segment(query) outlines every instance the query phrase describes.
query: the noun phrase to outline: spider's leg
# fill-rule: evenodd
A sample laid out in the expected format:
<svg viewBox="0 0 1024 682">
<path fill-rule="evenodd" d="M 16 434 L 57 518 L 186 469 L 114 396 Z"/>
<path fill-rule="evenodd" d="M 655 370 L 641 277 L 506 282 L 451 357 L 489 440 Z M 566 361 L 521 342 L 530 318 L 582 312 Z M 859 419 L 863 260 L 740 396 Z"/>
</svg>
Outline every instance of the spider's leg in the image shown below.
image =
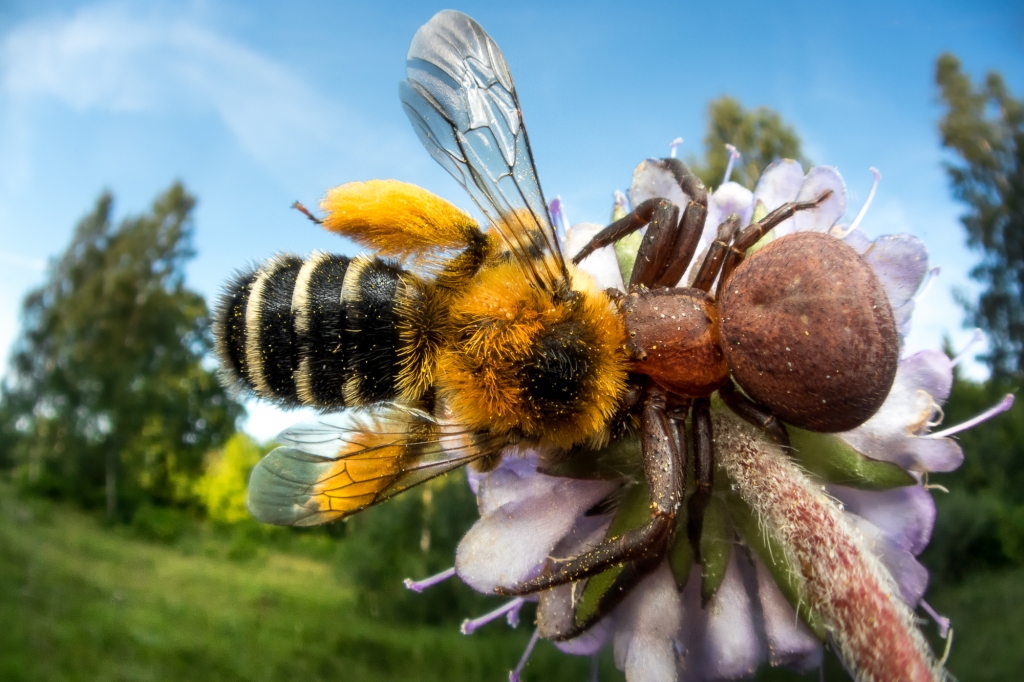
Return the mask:
<svg viewBox="0 0 1024 682">
<path fill-rule="evenodd" d="M 695 489 L 687 503 L 687 534 L 696 563 L 703 565 L 703 559 L 700 548 L 704 517 L 704 513 L 711 499 L 714 480 L 713 462 L 712 428 L 710 413 L 710 399 L 701 398 L 694 401 L 692 418 Z"/>
<path fill-rule="evenodd" d="M 691 287 L 705 292 L 709 291 L 720 269 L 723 261 L 729 252 L 730 243 L 740 226 L 740 218 L 736 213 L 732 213 L 718 226 L 716 238 L 709 247 L 699 268 Z"/>
<path fill-rule="evenodd" d="M 648 224 L 647 232 L 639 250 L 630 283 L 648 286 L 676 286 L 692 259 L 703 229 L 707 210 L 707 193 L 702 182 L 678 159 L 663 159 L 659 162 L 672 174 L 682 190 L 690 199 L 680 218 L 678 208 L 666 200 L 654 198 L 640 203 L 631 213 L 602 230 L 572 259 L 576 265 L 595 250 L 611 244 Z"/>
<path fill-rule="evenodd" d="M 576 622 L 574 607 L 571 613 L 566 614 L 555 623 L 547 622 L 542 625 L 542 632 L 547 631 L 544 636 L 554 641 L 562 641 L 574 638 L 584 632 L 600 620 L 622 602 L 636 584 L 658 566 L 660 556 L 626 563 L 612 584 L 600 598 L 592 614 L 588 615 L 582 622 Z M 540 604 L 538 610 L 539 618 L 551 613 L 544 603 L 550 599 L 556 600 L 560 597 L 553 591 L 546 591 L 539 594 Z"/>
<path fill-rule="evenodd" d="M 763 431 L 778 444 L 786 447 L 790 446 L 789 436 L 784 424 L 770 411 L 742 394 L 731 378 L 719 389 L 719 395 L 730 409 L 747 422 L 757 427 Z"/>
<path fill-rule="evenodd" d="M 766 234 L 772 229 L 798 212 L 815 208 L 829 198 L 832 194 L 832 190 L 827 190 L 813 200 L 802 202 L 790 202 L 782 205 L 764 217 L 759 221 L 744 228 L 735 238 L 724 263 L 719 281 L 719 288 L 731 275 L 734 270 L 745 257 L 747 250 L 753 246 Z"/>
<path fill-rule="evenodd" d="M 530 594 L 570 582 L 583 580 L 618 564 L 634 561 L 641 562 L 662 556 L 672 535 L 684 492 L 683 475 L 678 466 L 679 458 L 678 450 L 665 409 L 665 390 L 651 383 L 647 388 L 643 397 L 643 408 L 641 422 L 641 444 L 645 474 L 651 498 L 651 517 L 646 524 L 604 541 L 589 551 L 571 559 L 553 561 L 544 573 L 510 588 L 499 587 L 496 591 L 501 594 L 512 595 Z"/>
</svg>

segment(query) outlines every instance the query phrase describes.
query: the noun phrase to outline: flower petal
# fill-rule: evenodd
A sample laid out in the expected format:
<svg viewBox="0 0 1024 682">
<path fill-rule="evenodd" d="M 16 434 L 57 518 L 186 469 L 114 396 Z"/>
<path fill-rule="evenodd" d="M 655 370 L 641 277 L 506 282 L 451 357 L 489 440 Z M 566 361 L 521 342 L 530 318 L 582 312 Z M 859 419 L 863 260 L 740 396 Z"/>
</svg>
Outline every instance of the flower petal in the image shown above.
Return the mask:
<svg viewBox="0 0 1024 682">
<path fill-rule="evenodd" d="M 962 453 L 956 443 L 948 439 L 921 438 L 933 424 L 940 403 L 948 396 L 952 379 L 952 363 L 937 351 L 924 351 L 903 359 L 900 363 L 890 394 L 876 414 L 856 429 L 838 434 L 862 454 L 875 459 L 894 462 L 911 471 L 948 471 L 956 468 L 962 461 Z"/>
<path fill-rule="evenodd" d="M 917 606 L 927 587 L 929 577 L 928 572 L 915 558 L 912 554 L 887 538 L 883 531 L 869 521 L 855 514 L 847 514 L 847 518 L 853 521 L 864 537 L 867 546 L 886 567 L 898 586 L 902 600 L 912 607 Z"/>
<path fill-rule="evenodd" d="M 780 159 L 770 164 L 761 175 L 755 188 L 753 197 L 754 203 L 761 201 L 769 212 L 788 202 L 794 201 L 804 181 L 804 172 L 800 163 L 791 159 Z"/>
<path fill-rule="evenodd" d="M 831 190 L 833 194 L 815 209 L 798 212 L 788 221 L 776 228 L 776 234 L 780 236 L 785 233 L 785 225 L 791 221 L 792 227 L 791 231 L 810 231 L 827 232 L 845 212 L 847 203 L 847 192 L 845 184 L 841 176 L 835 168 L 828 166 L 816 166 L 809 171 L 796 197 L 796 201 L 810 201 L 816 199 L 827 190 Z"/>
<path fill-rule="evenodd" d="M 684 193 L 672 173 L 666 169 L 662 161 L 658 159 L 647 159 L 638 164 L 634 171 L 632 181 L 628 194 L 631 205 L 635 208 L 639 203 L 652 198 L 667 198 L 682 210 L 689 204 L 689 196 Z"/>
<path fill-rule="evenodd" d="M 807 671 L 820 666 L 823 656 L 823 649 L 820 642 L 797 616 L 795 610 L 783 594 L 767 568 L 760 559 L 755 557 L 759 601 L 764 620 L 764 625 L 768 648 L 768 661 L 773 666 L 785 665 L 800 671 Z"/>
<path fill-rule="evenodd" d="M 537 474 L 538 459 L 536 453 L 529 451 L 521 455 L 513 448 L 507 448 L 499 467 L 484 474 L 471 476 L 471 488 L 475 479 L 478 508 L 481 516 L 486 516 L 505 504 L 522 499 L 547 495 L 560 481 L 552 477 Z"/>
<path fill-rule="evenodd" d="M 530 488 L 531 492 L 547 487 L 547 493 L 518 498 L 499 507 L 477 521 L 461 540 L 457 550 L 455 566 L 458 575 L 466 583 L 478 591 L 491 594 L 497 586 L 509 587 L 523 581 L 536 573 L 559 541 L 573 528 L 577 518 L 614 489 L 616 484 L 603 481 L 584 481 L 554 478 L 553 486 L 544 480 Z M 532 478 L 549 479 L 553 478 L 538 474 Z"/>
<path fill-rule="evenodd" d="M 678 679 L 674 643 L 684 613 L 676 586 L 667 562 L 662 562 L 658 568 L 633 589 L 619 609 L 617 630 L 614 643 L 616 664 L 624 672 L 628 682 L 673 682 Z"/>
<path fill-rule="evenodd" d="M 683 646 L 681 665 L 686 681 L 698 681 L 736 678 L 752 674 L 760 662 L 766 658 L 765 646 L 754 626 L 754 605 L 745 584 L 743 572 L 751 568 L 745 554 L 733 550 L 724 580 L 710 603 L 702 608 L 700 595 L 701 571 L 693 570 L 683 594 L 684 618 L 681 642 Z"/>
<path fill-rule="evenodd" d="M 563 641 L 556 641 L 552 643 L 562 652 L 570 655 L 587 656 L 594 655 L 612 640 L 613 622 L 607 617 L 592 626 L 586 631 L 575 638 Z"/>
<path fill-rule="evenodd" d="M 702 240 L 713 238 L 719 224 L 724 221 L 729 214 L 736 213 L 741 217 L 741 225 L 747 225 L 750 221 L 753 209 L 753 195 L 751 191 L 734 182 L 727 182 L 715 190 L 709 198 L 707 215 Z"/>
<path fill-rule="evenodd" d="M 948 438 L 931 439 L 927 438 L 913 438 L 907 443 L 903 455 L 900 459 L 907 462 L 904 468 L 935 472 L 945 472 L 954 471 L 962 465 L 964 458 L 963 451 L 957 442 Z"/>
<path fill-rule="evenodd" d="M 936 508 L 931 494 L 921 486 L 910 486 L 884 491 L 865 491 L 843 486 L 831 485 L 827 487 L 829 494 L 840 500 L 847 511 L 864 518 L 876 526 L 892 542 L 916 556 L 923 551 L 930 539 L 935 520 Z"/>
<path fill-rule="evenodd" d="M 616 288 L 625 292 L 625 288 L 614 247 L 609 245 L 595 251 L 583 260 L 578 267 L 583 270 L 594 279 L 600 289 Z M 586 246 L 594 236 L 604 228 L 600 225 L 589 223 L 580 223 L 573 226 L 567 231 L 563 253 L 566 260 L 570 260 Z"/>
</svg>

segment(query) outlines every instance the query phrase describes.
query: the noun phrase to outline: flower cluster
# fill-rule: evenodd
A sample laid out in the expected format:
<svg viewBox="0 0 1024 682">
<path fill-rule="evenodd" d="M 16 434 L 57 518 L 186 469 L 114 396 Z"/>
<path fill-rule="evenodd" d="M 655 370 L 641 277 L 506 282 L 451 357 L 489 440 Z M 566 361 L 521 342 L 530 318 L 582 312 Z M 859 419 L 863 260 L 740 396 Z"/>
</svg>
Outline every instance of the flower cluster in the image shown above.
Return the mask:
<svg viewBox="0 0 1024 682">
<path fill-rule="evenodd" d="M 939 432 L 930 432 L 941 420 L 941 405 L 949 395 L 956 358 L 931 350 L 902 357 L 888 400 L 870 420 L 848 432 L 825 435 L 791 429 L 793 448 L 786 452 L 722 407 L 713 408 L 717 465 L 715 491 L 703 532 L 719 545 L 701 565 L 694 564 L 683 533 L 667 557 L 634 588 L 617 608 L 575 639 L 553 643 L 568 654 L 593 655 L 609 644 L 629 682 L 734 679 L 751 674 L 764 662 L 806 670 L 821 666 L 824 642 L 833 647 L 857 680 L 940 680 L 946 675 L 916 627 L 914 609 L 920 607 L 936 619 L 945 638 L 949 625 L 922 600 L 929 574 L 917 560 L 930 538 L 936 511 L 926 479 L 929 472 L 954 470 L 964 457 L 951 435 L 1009 407 L 1011 397 L 971 422 Z M 550 557 L 574 556 L 597 545 L 620 527 L 631 497 L 646 505 L 646 490 L 627 466 L 611 477 L 598 465 L 590 476 L 542 466 L 544 452 L 510 448 L 499 467 L 485 474 L 469 474 L 481 516 L 460 543 L 453 569 L 426 581 L 406 583 L 417 590 L 454 575 L 484 594 L 515 585 L 540 573 Z M 814 210 L 801 212 L 775 228 L 766 240 L 797 231 L 823 231 L 845 241 L 871 265 L 890 299 L 901 337 L 907 334 L 916 301 L 930 281 L 926 248 L 918 238 L 905 234 L 869 239 L 859 227 L 878 183 L 851 225 L 838 223 L 847 210 L 847 188 L 835 168 L 818 166 L 805 173 L 797 161 L 781 160 L 766 168 L 753 192 L 727 180 L 709 196 L 707 221 L 693 262 L 699 263 L 725 217 L 735 212 L 746 225 L 787 202 L 811 200 L 831 189 L 831 196 Z M 587 584 L 558 587 L 539 596 L 537 630 L 511 679 L 516 680 L 538 637 L 553 637 L 587 598 Z M 652 197 L 665 197 L 683 207 L 688 200 L 673 177 L 656 161 L 638 165 L 628 197 L 634 205 Z M 622 244 L 595 251 L 580 264 L 603 286 L 623 289 L 632 263 Z M 566 226 L 560 205 L 554 205 L 554 218 L 564 232 L 566 256 L 573 256 L 601 227 L 593 225 Z M 525 599 L 517 597 L 488 615 L 464 623 L 466 634 L 502 615 L 515 624 Z M 696 274 L 692 265 L 679 282 L 685 287 Z"/>
</svg>

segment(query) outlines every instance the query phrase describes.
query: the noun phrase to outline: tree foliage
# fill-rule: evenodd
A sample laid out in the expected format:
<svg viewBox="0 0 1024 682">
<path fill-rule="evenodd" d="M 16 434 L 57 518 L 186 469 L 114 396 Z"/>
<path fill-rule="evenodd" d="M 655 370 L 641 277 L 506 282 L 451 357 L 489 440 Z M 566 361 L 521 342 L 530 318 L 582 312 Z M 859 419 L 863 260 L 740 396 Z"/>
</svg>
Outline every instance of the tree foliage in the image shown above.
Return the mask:
<svg viewBox="0 0 1024 682">
<path fill-rule="evenodd" d="M 936 77 L 945 112 L 939 123 L 942 144 L 956 154 L 958 161 L 946 165 L 954 196 L 968 207 L 961 219 L 968 233 L 968 244 L 982 252 L 982 261 L 970 274 L 986 287 L 976 304 L 965 303 L 974 324 L 987 332 L 991 349 L 987 359 L 996 377 L 1020 373 L 1024 368 L 1024 173 L 1024 103 L 1012 97 L 999 73 L 990 72 L 982 84 L 974 85 L 954 55 L 944 54 L 938 59 Z"/>
<path fill-rule="evenodd" d="M 191 244 L 193 198 L 177 183 L 155 201 L 149 213 L 112 226 L 112 196 L 102 194 L 93 211 L 81 220 L 66 251 L 50 264 L 44 285 L 26 295 L 22 313 L 23 329 L 15 347 L 0 406 L 6 460 L 20 467 L 27 481 L 35 487 L 91 505 L 105 502 L 109 513 L 128 511 L 141 500 L 168 503 L 188 490 L 207 450 L 220 444 L 232 430 L 240 410 L 203 363 L 211 348 L 207 306 L 201 295 L 184 287 L 184 265 L 194 254 Z"/>
<path fill-rule="evenodd" d="M 784 121 L 778 113 L 766 107 L 747 109 L 737 100 L 728 96 L 722 96 L 708 104 L 708 125 L 704 140 L 705 153 L 703 160 L 689 159 L 687 163 L 708 187 L 717 187 L 723 183 L 730 156 L 727 144 L 733 145 L 742 156 L 733 164 L 731 180 L 752 189 L 764 168 L 774 161 L 783 158 L 799 160 L 806 167 L 810 163 L 802 154 L 800 140 L 794 129 Z"/>
</svg>

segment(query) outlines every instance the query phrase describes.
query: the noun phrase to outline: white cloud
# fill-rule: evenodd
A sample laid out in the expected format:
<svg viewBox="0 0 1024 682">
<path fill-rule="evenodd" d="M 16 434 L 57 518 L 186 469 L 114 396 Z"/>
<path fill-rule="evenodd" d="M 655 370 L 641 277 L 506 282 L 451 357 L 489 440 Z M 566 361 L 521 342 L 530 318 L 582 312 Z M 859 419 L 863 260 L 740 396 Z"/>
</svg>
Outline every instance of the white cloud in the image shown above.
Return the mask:
<svg viewBox="0 0 1024 682">
<path fill-rule="evenodd" d="M 0 44 L 0 87 L 14 99 L 51 98 L 80 111 L 139 112 L 197 111 L 217 114 L 247 152 L 263 163 L 273 163 L 310 145 L 322 145 L 338 139 L 338 104 L 326 102 L 285 67 L 249 48 L 188 20 L 132 16 L 118 8 L 99 6 L 81 10 L 73 16 L 25 23 L 12 29 Z"/>
</svg>

